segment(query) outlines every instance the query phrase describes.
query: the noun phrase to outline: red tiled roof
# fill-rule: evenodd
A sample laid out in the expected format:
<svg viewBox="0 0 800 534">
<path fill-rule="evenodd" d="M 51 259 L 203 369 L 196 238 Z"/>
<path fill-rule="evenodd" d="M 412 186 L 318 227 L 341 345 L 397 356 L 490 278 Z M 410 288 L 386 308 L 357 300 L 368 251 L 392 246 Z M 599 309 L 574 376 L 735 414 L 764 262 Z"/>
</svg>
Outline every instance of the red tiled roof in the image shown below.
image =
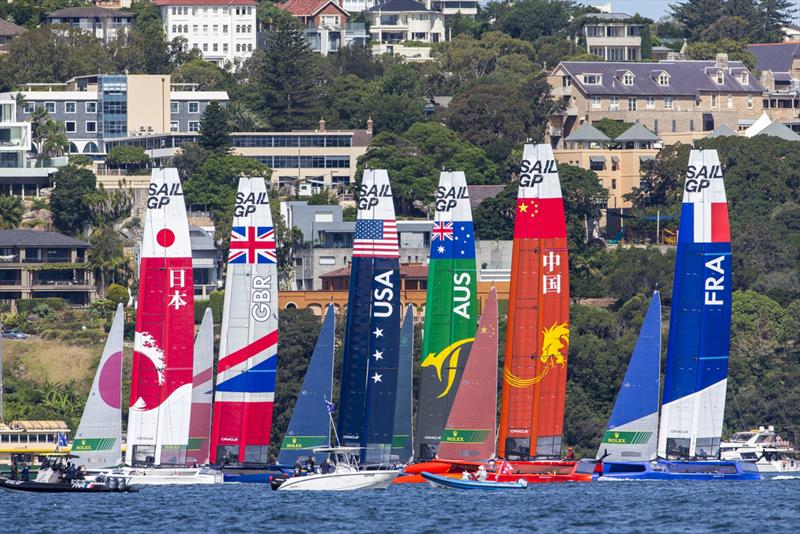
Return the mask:
<svg viewBox="0 0 800 534">
<path fill-rule="evenodd" d="M 283 3 L 276 4 L 276 7 L 283 9 L 298 17 L 303 16 L 313 16 L 329 4 L 333 4 L 338 9 L 347 15 L 347 12 L 334 0 L 289 0 Z"/>
<path fill-rule="evenodd" d="M 154 0 L 154 4 L 158 6 L 168 6 L 172 5 L 179 6 L 219 6 L 242 5 L 254 6 L 258 3 L 254 0 Z"/>
</svg>

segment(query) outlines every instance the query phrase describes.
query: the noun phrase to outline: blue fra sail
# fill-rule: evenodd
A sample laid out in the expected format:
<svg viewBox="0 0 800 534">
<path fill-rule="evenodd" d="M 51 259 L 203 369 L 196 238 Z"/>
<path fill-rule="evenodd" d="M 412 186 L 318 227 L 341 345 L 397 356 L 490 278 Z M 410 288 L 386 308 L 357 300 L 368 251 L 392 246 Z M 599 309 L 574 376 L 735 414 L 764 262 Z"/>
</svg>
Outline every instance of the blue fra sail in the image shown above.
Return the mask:
<svg viewBox="0 0 800 534">
<path fill-rule="evenodd" d="M 641 330 L 597 455 L 598 459 L 603 458 L 607 461 L 619 461 L 623 462 L 655 460 L 657 449 L 658 414 L 659 398 L 661 346 L 661 304 L 659 291 L 655 291 L 647 311 Z"/>
<path fill-rule="evenodd" d="M 282 465 L 293 465 L 300 459 L 313 455 L 313 448 L 330 446 L 330 420 L 326 402 L 332 398 L 333 372 L 335 341 L 335 313 L 333 305 L 329 303 L 319 336 L 301 388 L 299 392 L 291 419 L 282 443 L 277 462 Z M 325 454 L 315 455 L 315 460 L 318 464 L 325 460 Z"/>
<path fill-rule="evenodd" d="M 716 150 L 692 150 L 685 180 L 677 251 L 658 451 L 660 457 L 686 459 L 717 457 L 719 449 L 726 395 L 731 319 L 731 251 L 728 210 L 720 163 Z"/>
</svg>

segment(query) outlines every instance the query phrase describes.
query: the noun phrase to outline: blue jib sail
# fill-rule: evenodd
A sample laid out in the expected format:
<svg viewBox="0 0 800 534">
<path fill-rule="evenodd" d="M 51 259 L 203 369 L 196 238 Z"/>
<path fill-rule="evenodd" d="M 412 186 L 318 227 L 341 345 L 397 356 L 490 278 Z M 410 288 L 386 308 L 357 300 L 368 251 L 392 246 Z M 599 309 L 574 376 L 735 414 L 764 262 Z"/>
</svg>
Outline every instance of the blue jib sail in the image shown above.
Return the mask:
<svg viewBox="0 0 800 534">
<path fill-rule="evenodd" d="M 414 339 L 414 307 L 410 303 L 407 307 L 400 334 L 400 349 L 394 429 L 392 448 L 392 461 L 405 463 L 412 461 L 412 378 Z"/>
<path fill-rule="evenodd" d="M 646 461 L 656 458 L 658 421 L 661 345 L 661 304 L 659 291 L 655 291 L 651 300 L 615 404 L 597 454 L 597 458 L 603 458 L 608 461 Z"/>
<path fill-rule="evenodd" d="M 299 460 L 304 460 L 313 453 L 313 448 L 330 446 L 330 421 L 326 401 L 332 398 L 333 367 L 334 359 L 335 312 L 332 304 L 328 304 L 325 316 L 319 336 L 294 408 L 293 414 L 283 440 L 277 462 L 283 465 L 292 465 Z M 315 462 L 320 463 L 325 460 L 325 454 L 315 455 Z"/>
</svg>

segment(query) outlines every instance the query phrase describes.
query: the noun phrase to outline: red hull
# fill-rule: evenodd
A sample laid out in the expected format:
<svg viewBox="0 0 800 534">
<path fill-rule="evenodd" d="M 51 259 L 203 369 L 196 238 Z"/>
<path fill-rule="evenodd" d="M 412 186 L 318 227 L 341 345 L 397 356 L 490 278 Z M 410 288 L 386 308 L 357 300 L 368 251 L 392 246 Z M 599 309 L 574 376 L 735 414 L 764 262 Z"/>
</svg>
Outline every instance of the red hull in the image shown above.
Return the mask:
<svg viewBox="0 0 800 534">
<path fill-rule="evenodd" d="M 511 465 L 512 473 L 495 477 L 495 473 L 489 472 L 489 479 L 501 482 L 514 482 L 523 478 L 530 483 L 587 482 L 592 482 L 592 473 L 576 472 L 580 462 L 572 461 L 521 461 L 517 462 L 506 462 Z M 426 482 L 420 473 L 425 472 L 456 478 L 461 476 L 462 471 L 475 472 L 480 465 L 487 465 L 482 462 L 468 462 L 449 460 L 434 460 L 427 462 L 421 462 L 407 466 L 401 476 L 396 479 L 394 483 L 401 484 Z M 500 468 L 503 460 L 495 461 L 496 469 Z"/>
</svg>

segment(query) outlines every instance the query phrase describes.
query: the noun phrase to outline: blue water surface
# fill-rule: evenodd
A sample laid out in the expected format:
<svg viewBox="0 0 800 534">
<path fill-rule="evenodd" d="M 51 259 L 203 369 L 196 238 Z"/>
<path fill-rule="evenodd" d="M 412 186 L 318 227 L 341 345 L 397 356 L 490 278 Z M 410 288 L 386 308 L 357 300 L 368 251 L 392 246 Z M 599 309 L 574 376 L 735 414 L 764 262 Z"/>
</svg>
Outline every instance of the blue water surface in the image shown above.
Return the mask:
<svg viewBox="0 0 800 534">
<path fill-rule="evenodd" d="M 136 494 L 21 494 L 0 490 L 0 532 L 52 533 L 101 532 L 143 533 L 214 532 L 317 533 L 338 532 L 367 533 L 394 532 L 597 532 L 631 533 L 714 532 L 800 532 L 800 477 L 793 479 L 770 479 L 752 482 L 678 482 L 628 481 L 556 484 L 532 484 L 527 491 L 493 492 L 433 489 L 425 485 L 396 485 L 387 490 L 337 493 L 294 492 L 274 492 L 264 485 L 236 484 L 188 487 L 144 487 Z"/>
</svg>

